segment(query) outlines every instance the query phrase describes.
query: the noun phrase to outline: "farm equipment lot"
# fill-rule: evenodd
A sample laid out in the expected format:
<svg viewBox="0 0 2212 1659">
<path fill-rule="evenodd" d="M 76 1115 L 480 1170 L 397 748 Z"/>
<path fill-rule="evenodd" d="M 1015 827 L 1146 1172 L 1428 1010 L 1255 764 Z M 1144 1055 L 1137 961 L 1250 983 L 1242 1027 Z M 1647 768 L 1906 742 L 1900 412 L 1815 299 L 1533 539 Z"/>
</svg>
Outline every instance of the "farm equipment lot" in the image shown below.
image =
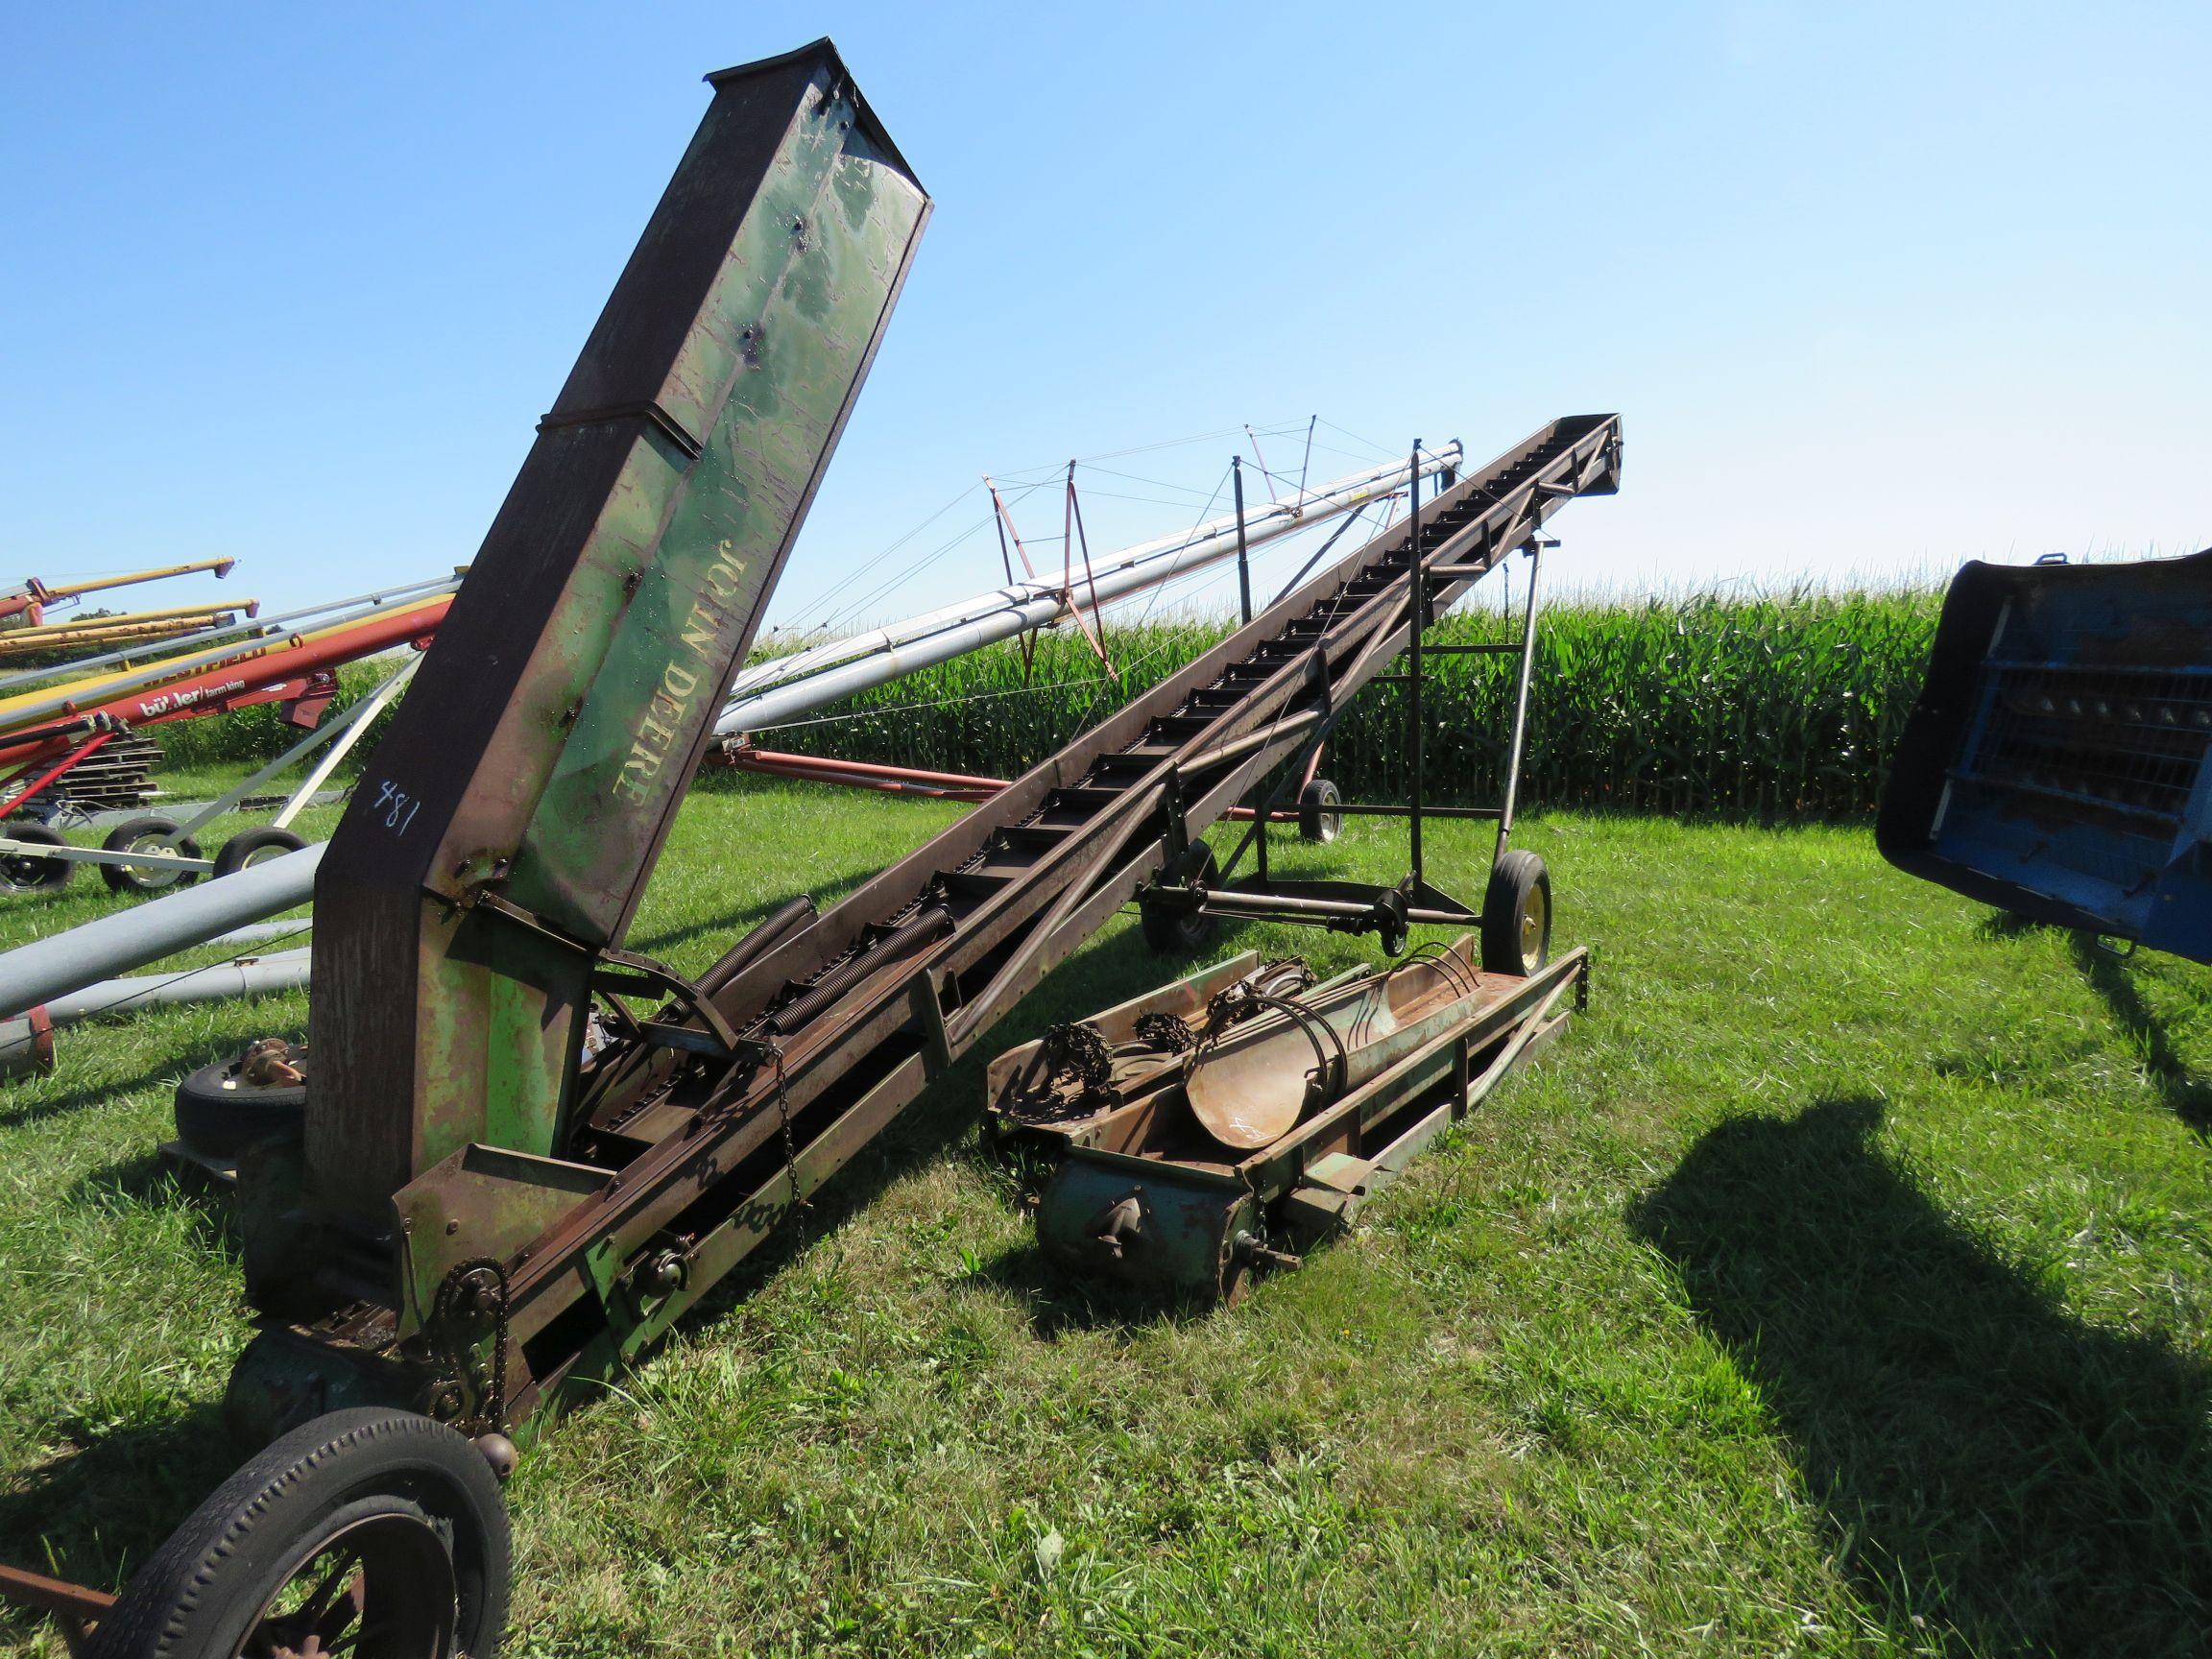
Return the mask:
<svg viewBox="0 0 2212 1659">
<path fill-rule="evenodd" d="M 1015 1179 L 975 1133 L 987 1055 L 1162 981 L 1127 918 L 1073 958 L 647 1363 L 541 1443 L 512 1487 L 519 1551 L 512 1653 L 822 1652 L 2198 1652 L 2212 1599 L 2212 973 L 2164 957 L 2119 965 L 2057 932 L 2021 927 L 1882 865 L 1868 830 L 1696 827 L 1648 819 L 1546 815 L 1517 833 L 1553 871 L 1560 943 L 1596 953 L 1591 1011 L 1377 1203 L 1364 1229 L 1232 1308 L 1200 1314 L 1083 1292 L 1043 1266 Z M 304 1024 L 301 998 L 166 1011 L 68 1044 L 59 1072 L 0 1093 L 0 1554 L 109 1587 L 234 1463 L 216 1407 L 247 1326 L 224 1201 L 176 1189 L 156 1159 L 176 1077 L 257 1034 Z M 833 900 L 955 818 L 955 806 L 727 781 L 690 797 L 631 943 L 695 974 L 736 931 L 798 890 Z M 1404 851 L 1392 826 L 1354 822 L 1331 848 L 1279 843 L 1286 872 L 1390 880 Z M 1375 956 L 1364 941 L 1241 926 L 1218 949 L 1305 953 L 1324 974 Z M 88 891 L 17 901 L 0 920 L 12 944 L 101 909 Z M 1480 870 L 1489 830 L 1459 820 L 1431 829 L 1436 869 Z M 12 1612 L 0 1627 L 11 1651 L 60 1651 Z"/>
</svg>

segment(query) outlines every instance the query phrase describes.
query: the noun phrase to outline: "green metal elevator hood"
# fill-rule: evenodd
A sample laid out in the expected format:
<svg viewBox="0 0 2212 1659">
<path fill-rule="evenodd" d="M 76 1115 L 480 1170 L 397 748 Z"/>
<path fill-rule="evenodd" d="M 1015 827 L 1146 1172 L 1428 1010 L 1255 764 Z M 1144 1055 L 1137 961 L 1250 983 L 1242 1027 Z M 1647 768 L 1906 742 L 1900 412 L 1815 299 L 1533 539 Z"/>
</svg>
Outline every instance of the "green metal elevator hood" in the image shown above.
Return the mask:
<svg viewBox="0 0 2212 1659">
<path fill-rule="evenodd" d="M 878 343 L 930 208 L 927 199 L 827 42 L 709 77 L 713 101 L 535 443 L 392 730 L 373 757 L 318 875 L 314 1050 L 304 1182 L 318 1202 L 373 1214 L 414 1176 L 471 1141 L 542 1156 L 555 1152 L 580 1053 L 593 950 L 619 943 L 635 912 L 733 670 L 743 659 Z"/>
</svg>

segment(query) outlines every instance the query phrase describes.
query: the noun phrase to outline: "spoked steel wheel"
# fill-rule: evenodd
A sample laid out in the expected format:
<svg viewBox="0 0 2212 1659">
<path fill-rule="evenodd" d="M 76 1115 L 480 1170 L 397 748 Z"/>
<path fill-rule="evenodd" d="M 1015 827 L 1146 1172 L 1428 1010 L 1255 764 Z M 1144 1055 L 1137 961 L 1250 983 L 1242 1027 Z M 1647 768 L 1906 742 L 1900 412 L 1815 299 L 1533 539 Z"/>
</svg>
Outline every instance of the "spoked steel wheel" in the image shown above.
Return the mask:
<svg viewBox="0 0 2212 1659">
<path fill-rule="evenodd" d="M 497 1647 L 508 1598 L 509 1532 L 496 1477 L 477 1448 L 454 1431 L 417 1413 L 359 1407 L 318 1418 L 279 1439 L 235 1474 L 160 1547 L 100 1623 L 87 1651 L 104 1659 L 490 1659 Z"/>
<path fill-rule="evenodd" d="M 232 1659 L 315 1659 L 343 1653 L 364 1659 L 408 1659 L 451 1653 L 459 1596 L 447 1531 L 414 1504 L 395 1500 L 387 1512 L 364 1515 L 307 1546 L 307 1555 L 256 1614 Z"/>
</svg>

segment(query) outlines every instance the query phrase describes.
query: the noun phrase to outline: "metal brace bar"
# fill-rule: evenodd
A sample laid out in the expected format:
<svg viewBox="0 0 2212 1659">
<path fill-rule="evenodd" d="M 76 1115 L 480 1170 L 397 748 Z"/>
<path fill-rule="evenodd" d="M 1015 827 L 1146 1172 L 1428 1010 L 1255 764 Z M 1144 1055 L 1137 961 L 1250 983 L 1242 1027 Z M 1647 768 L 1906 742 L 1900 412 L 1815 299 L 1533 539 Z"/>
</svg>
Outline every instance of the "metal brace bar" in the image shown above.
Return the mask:
<svg viewBox="0 0 2212 1659">
<path fill-rule="evenodd" d="M 170 845 L 194 833 L 214 819 L 227 813 L 309 752 L 349 733 L 357 733 L 370 716 L 362 711 L 369 709 L 372 699 L 365 699 L 338 718 L 317 727 L 247 779 L 203 807 L 165 841 Z M 285 816 L 273 827 L 283 828 L 304 804 L 304 797 L 296 795 L 287 805 Z M 378 688 L 375 697 L 413 671 L 415 664 L 411 662 Z M 342 757 L 346 748 L 339 749 L 336 757 Z M 327 776 L 327 767 L 316 777 Z"/>
</svg>

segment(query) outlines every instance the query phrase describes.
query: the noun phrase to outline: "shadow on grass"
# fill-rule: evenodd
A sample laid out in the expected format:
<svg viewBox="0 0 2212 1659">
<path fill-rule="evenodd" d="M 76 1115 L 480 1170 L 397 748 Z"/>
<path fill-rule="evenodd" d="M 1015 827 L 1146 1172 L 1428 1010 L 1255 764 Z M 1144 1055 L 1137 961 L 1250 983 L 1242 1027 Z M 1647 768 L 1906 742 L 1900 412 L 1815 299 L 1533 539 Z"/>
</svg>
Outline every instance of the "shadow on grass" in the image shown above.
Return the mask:
<svg viewBox="0 0 2212 1659">
<path fill-rule="evenodd" d="M 204 1404 L 154 1424 L 119 1430 L 85 1431 L 84 1443 L 35 1468 L 11 1476 L 12 1490 L 0 1497 L 0 1560 L 98 1587 L 117 1587 L 237 1465 L 239 1458 L 215 1404 Z M 27 1634 L 37 1623 L 26 1614 L 0 1602 L 0 1634 Z"/>
<path fill-rule="evenodd" d="M 2198 1135 L 2212 1135 L 2212 1089 L 2197 1077 L 2184 1062 L 2163 1020 L 2145 1001 L 2125 958 L 2102 947 L 2092 936 L 2077 932 L 2070 941 L 2070 950 L 2077 967 L 2104 1002 L 2115 1020 L 2140 1047 L 2148 1074 L 2168 1108 Z"/>
<path fill-rule="evenodd" d="M 206 1249 L 236 1254 L 240 1245 L 236 1209 L 232 1195 L 198 1170 L 175 1168 L 156 1150 L 108 1165 L 82 1177 L 70 1189 L 71 1201 L 109 1209 L 167 1210 L 187 1209 L 192 1214 L 195 1242 Z"/>
<path fill-rule="evenodd" d="M 186 1074 L 199 1067 L 233 1053 L 241 1045 L 234 1043 L 210 1043 L 203 1041 L 190 1044 L 175 1056 L 153 1063 L 133 1076 L 84 1084 L 44 1098 L 35 1098 L 0 1108 L 0 1129 L 23 1127 L 81 1110 Z M 58 1040 L 98 1041 L 106 1034 L 94 1026 L 58 1035 Z"/>
<path fill-rule="evenodd" d="M 2048 930 L 2055 930 L 2055 925 L 2024 916 L 2014 912 L 1998 909 L 1990 912 L 1978 923 L 1975 930 L 1982 937 L 1990 941 L 2017 938 Z"/>
<path fill-rule="evenodd" d="M 2147 1072 L 2168 1109 L 2200 1137 L 2212 1137 L 2212 1086 L 2193 1074 L 2165 1023 L 2143 998 L 2129 965 L 2129 954 L 2107 949 L 2094 933 L 2071 929 L 2068 939 L 2069 955 L 2088 985 L 2104 1000 L 2113 1018 L 2140 1048 Z M 2057 929 L 2054 925 L 1998 909 L 1978 923 L 1977 933 L 1986 941 L 2008 940 Z"/>
<path fill-rule="evenodd" d="M 1213 1303 L 1123 1286 L 1081 1282 L 1053 1267 L 1034 1241 L 1006 1250 L 963 1277 L 966 1282 L 1004 1291 L 1025 1304 L 1033 1333 L 1042 1340 L 1052 1341 L 1065 1333 L 1105 1330 L 1133 1332 L 1141 1326 L 1200 1318 L 1212 1310 Z"/>
<path fill-rule="evenodd" d="M 1954 1651 L 2071 1654 L 2201 1654 L 2212 1621 L 2212 1368 L 2157 1340 L 2088 1327 L 1942 1212 L 1872 1143 L 1880 1105 L 1849 1098 L 1819 1103 L 1795 1119 L 1738 1118 L 1706 1134 L 1669 1179 L 1637 1206 L 1633 1225 L 1675 1263 L 1700 1319 L 1761 1391 L 1838 1534 L 1837 1560 L 1899 1625 L 1919 1618 Z"/>
</svg>

